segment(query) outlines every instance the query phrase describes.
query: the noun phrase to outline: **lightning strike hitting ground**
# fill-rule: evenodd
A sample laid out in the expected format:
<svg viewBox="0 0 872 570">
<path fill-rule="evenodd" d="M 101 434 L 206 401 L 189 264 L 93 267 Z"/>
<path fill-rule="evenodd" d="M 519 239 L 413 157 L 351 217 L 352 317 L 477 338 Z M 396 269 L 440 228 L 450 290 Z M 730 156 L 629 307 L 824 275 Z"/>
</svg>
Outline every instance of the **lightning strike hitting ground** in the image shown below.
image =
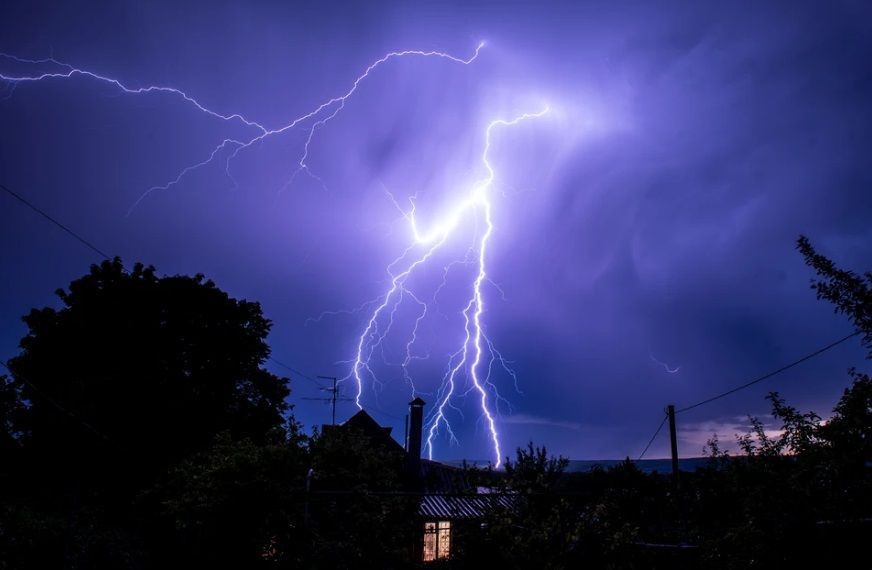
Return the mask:
<svg viewBox="0 0 872 570">
<path fill-rule="evenodd" d="M 488 247 L 493 233 L 492 209 L 490 190 L 496 174 L 489 157 L 493 132 L 499 127 L 509 127 L 528 119 L 537 118 L 548 112 L 547 107 L 540 111 L 492 121 L 486 126 L 481 161 L 486 176 L 470 187 L 444 218 L 424 231 L 417 222 L 414 199 L 410 199 L 411 208 L 407 211 L 400 208 L 409 224 L 412 239 L 405 251 L 386 268 L 391 281 L 388 290 L 376 300 L 364 306 L 374 307 L 356 344 L 356 352 L 345 380 L 355 380 L 357 392 L 355 402 L 361 408 L 365 380 L 381 385 L 370 364 L 373 354 L 390 332 L 399 306 L 407 298 L 418 307 L 411 334 L 405 344 L 405 356 L 402 363 L 403 376 L 410 386 L 414 395 L 417 391 L 409 367 L 412 361 L 429 357 L 413 354 L 421 323 L 427 317 L 436 296 L 445 285 L 449 269 L 458 264 L 474 266 L 476 273 L 470 284 L 470 295 L 462 311 L 463 325 L 459 335 L 462 339 L 456 351 L 448 356 L 446 371 L 436 392 L 436 402 L 428 417 L 426 445 L 428 456 L 432 459 L 435 439 L 443 428 L 453 442 L 457 440 L 445 414 L 448 408 L 461 412 L 452 402 L 455 397 L 473 394 L 480 405 L 482 417 L 493 447 L 495 466 L 500 467 L 502 454 L 496 423 L 496 402 L 503 401 L 491 379 L 494 365 L 502 367 L 517 385 L 517 378 L 507 362 L 486 335 L 482 321 L 485 309 L 484 283 L 489 281 L 486 264 Z M 131 206 L 129 214 L 151 193 L 178 185 L 189 173 L 209 165 L 224 155 L 224 172 L 231 180 L 230 163 L 241 152 L 266 139 L 304 126 L 308 132 L 288 185 L 302 172 L 321 182 L 308 166 L 310 147 L 317 130 L 336 117 L 364 80 L 380 66 L 394 59 L 409 57 L 440 58 L 467 66 L 477 59 L 484 44 L 480 43 L 470 57 L 464 59 L 443 52 L 412 50 L 390 52 L 370 64 L 352 83 L 347 91 L 324 102 L 302 115 L 281 126 L 270 128 L 239 113 L 224 113 L 214 110 L 181 89 L 156 85 L 134 87 L 120 80 L 71 65 L 52 58 L 28 59 L 0 53 L 0 57 L 20 65 L 42 67 L 51 66 L 54 70 L 23 74 L 0 73 L 0 80 L 10 85 L 6 98 L 20 85 L 81 77 L 108 84 L 129 95 L 160 94 L 177 97 L 198 111 L 223 122 L 234 123 L 253 132 L 246 137 L 224 138 L 203 159 L 184 168 L 169 182 L 149 188 Z M 408 279 L 418 268 L 427 265 L 436 253 L 468 218 L 483 227 L 463 259 L 453 261 L 443 268 L 442 281 L 432 299 L 424 300 L 407 286 Z M 380 319 L 386 315 L 388 323 L 380 330 Z M 463 392 L 459 383 L 464 376 L 468 381 Z"/>
<path fill-rule="evenodd" d="M 428 457 L 432 459 L 435 438 L 443 425 L 452 441 L 456 439 L 444 413 L 458 391 L 459 374 L 465 373 L 469 380 L 469 386 L 464 394 L 472 392 L 478 397 L 483 418 L 493 447 L 495 468 L 501 465 L 502 453 L 495 419 L 496 411 L 491 399 L 500 400 L 496 386 L 491 382 L 491 370 L 495 360 L 516 380 L 515 374 L 485 333 L 482 321 L 485 305 L 482 285 L 487 279 L 486 257 L 488 245 L 493 234 L 492 209 L 489 191 L 495 178 L 495 172 L 489 157 L 493 132 L 498 127 L 512 126 L 528 119 L 541 117 L 549 111 L 547 107 L 538 112 L 522 114 L 510 120 L 501 119 L 490 122 L 485 131 L 485 143 L 480 160 L 487 174 L 464 194 L 445 217 L 427 231 L 422 231 L 415 217 L 415 200 L 410 200 L 411 208 L 407 213 L 400 208 L 409 225 L 414 242 L 386 268 L 391 279 L 390 286 L 371 313 L 365 328 L 358 339 L 356 353 L 347 379 L 356 381 L 356 404 L 363 409 L 361 401 L 365 377 L 378 384 L 378 379 L 370 364 L 375 349 L 379 347 L 394 324 L 393 316 L 405 296 L 411 296 L 421 308 L 406 347 L 406 357 L 402 365 L 404 378 L 411 379 L 406 369 L 412 357 L 411 348 L 416 339 L 420 322 L 427 315 L 428 305 L 412 294 L 405 285 L 412 273 L 419 267 L 427 263 L 470 213 L 477 216 L 485 228 L 470 251 L 474 253 L 476 274 L 471 285 L 471 295 L 462 312 L 463 319 L 462 340 L 457 351 L 449 356 L 447 370 L 437 391 L 437 402 L 427 421 L 426 446 Z M 380 316 L 388 311 L 387 325 L 379 331 Z M 484 368 L 485 351 L 489 360 Z M 414 397 L 416 389 L 409 379 Z M 415 255 L 416 247 L 422 250 Z M 402 267 L 396 273 L 394 267 Z"/>
</svg>

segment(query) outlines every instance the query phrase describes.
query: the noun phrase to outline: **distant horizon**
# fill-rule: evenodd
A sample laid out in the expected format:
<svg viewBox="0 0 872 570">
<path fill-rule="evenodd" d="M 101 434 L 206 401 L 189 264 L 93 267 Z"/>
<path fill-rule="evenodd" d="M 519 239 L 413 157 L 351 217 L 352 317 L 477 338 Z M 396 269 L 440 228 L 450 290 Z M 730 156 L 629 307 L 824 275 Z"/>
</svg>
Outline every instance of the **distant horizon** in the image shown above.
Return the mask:
<svg viewBox="0 0 872 570">
<path fill-rule="evenodd" d="M 578 459 L 563 457 L 572 462 L 594 463 L 598 461 L 615 462 L 621 462 L 626 461 L 627 457 L 616 459 L 603 458 L 595 459 Z M 464 460 L 460 459 L 444 460 L 438 460 L 434 459 L 433 461 L 452 464 L 465 462 L 472 464 L 474 461 L 476 465 L 486 464 L 489 460 Z M 671 456 L 664 457 L 647 457 L 640 459 L 629 457 L 632 462 L 642 462 L 671 461 Z M 709 458 L 706 456 L 700 455 L 700 456 L 679 457 L 679 461 L 688 460 L 702 460 Z M 510 459 L 514 460 L 510 455 Z"/>
</svg>

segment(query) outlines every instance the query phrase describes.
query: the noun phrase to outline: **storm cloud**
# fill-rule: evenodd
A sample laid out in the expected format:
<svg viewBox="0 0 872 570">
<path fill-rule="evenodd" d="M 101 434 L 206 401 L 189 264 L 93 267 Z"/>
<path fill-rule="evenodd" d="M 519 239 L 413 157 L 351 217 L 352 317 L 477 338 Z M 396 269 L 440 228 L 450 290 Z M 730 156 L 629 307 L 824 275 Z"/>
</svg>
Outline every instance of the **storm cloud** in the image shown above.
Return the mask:
<svg viewBox="0 0 872 570">
<path fill-rule="evenodd" d="M 419 196 L 422 211 L 439 211 L 478 167 L 486 122 L 548 102 L 553 111 L 546 120 L 501 135 L 492 154 L 499 172 L 487 318 L 488 333 L 518 374 L 518 385 L 501 375 L 504 450 L 533 441 L 576 459 L 637 456 L 670 403 L 690 404 L 764 373 L 850 332 L 850 325 L 809 291 L 810 273 L 793 247 L 800 233 L 844 267 L 869 271 L 872 258 L 872 196 L 867 158 L 872 135 L 872 14 L 865 3 L 694 3 L 466 2 L 334 4 L 330 3 L 39 4 L 27 2 L 0 8 L 0 51 L 33 59 L 53 57 L 138 85 L 178 86 L 221 112 L 245 114 L 269 126 L 281 125 L 346 89 L 368 64 L 392 49 L 440 50 L 468 58 L 484 39 L 480 60 L 470 67 L 423 59 L 397 61 L 373 74 L 346 108 L 313 138 L 310 165 L 319 178 L 292 175 L 306 131 L 294 130 L 240 153 L 227 176 L 222 163 L 197 170 L 166 190 L 152 192 L 127 216 L 128 209 L 147 189 L 173 180 L 183 167 L 202 161 L 223 138 L 251 135 L 243 125 L 215 121 L 176 98 L 158 94 L 130 96 L 84 77 L 3 88 L 0 104 L 0 180 L 115 255 L 154 264 L 161 273 L 204 273 L 235 296 L 261 301 L 274 326 L 270 341 L 276 358 L 310 374 L 344 375 L 365 315 L 358 308 L 384 291 L 387 264 L 406 246 L 405 221 L 389 197 Z M 97 261 L 88 250 L 5 197 L 0 202 L 0 348 L 7 359 L 25 330 L 18 319 L 32 307 L 55 303 L 51 293 Z M 793 405 L 826 414 L 848 382 L 846 368 L 864 365 L 858 343 L 849 343 L 764 384 L 688 413 L 682 453 L 699 454 L 700 430 L 737 427 L 736 417 L 766 412 L 765 391 L 777 388 Z M 439 443 L 438 458 L 487 458 L 487 440 L 475 406 L 464 406 L 455 426 L 461 447 Z M 394 377 L 370 402 L 374 417 L 401 432 L 409 390 Z M 315 382 L 295 376 L 292 387 L 297 416 L 308 426 L 328 420 L 328 409 L 303 397 L 320 397 Z M 0 60 L 1 72 L 21 71 L 21 63 Z M 664 455 L 667 441 L 660 439 L 649 454 Z M 670 375 L 651 355 L 681 370 Z"/>
</svg>

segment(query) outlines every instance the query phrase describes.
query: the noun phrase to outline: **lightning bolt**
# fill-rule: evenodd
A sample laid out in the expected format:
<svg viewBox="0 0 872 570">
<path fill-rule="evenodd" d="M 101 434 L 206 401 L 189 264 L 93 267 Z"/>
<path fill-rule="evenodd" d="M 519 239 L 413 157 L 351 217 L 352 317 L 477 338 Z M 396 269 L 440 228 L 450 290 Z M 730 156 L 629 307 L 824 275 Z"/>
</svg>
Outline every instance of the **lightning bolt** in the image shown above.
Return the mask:
<svg viewBox="0 0 872 570">
<path fill-rule="evenodd" d="M 167 190 L 181 182 L 183 178 L 192 172 L 210 164 L 225 150 L 232 147 L 225 160 L 225 173 L 231 181 L 235 182 L 230 172 L 230 163 L 243 151 L 268 138 L 286 133 L 310 120 L 305 143 L 297 162 L 297 166 L 290 178 L 288 185 L 301 173 L 306 173 L 324 184 L 309 168 L 307 161 L 310 153 L 310 147 L 317 130 L 336 117 L 345 107 L 346 102 L 356 93 L 359 87 L 376 69 L 393 60 L 410 57 L 439 58 L 463 65 L 469 65 L 476 60 L 485 44 L 480 42 L 470 57 L 465 59 L 440 51 L 405 50 L 389 52 L 373 62 L 354 80 L 348 90 L 321 103 L 311 110 L 283 125 L 273 128 L 269 128 L 238 113 L 227 114 L 211 109 L 194 97 L 178 88 L 155 85 L 132 87 L 118 79 L 73 66 L 52 57 L 37 60 L 27 59 L 0 52 L 0 57 L 20 63 L 33 65 L 52 64 L 61 70 L 37 73 L 30 75 L 15 75 L 0 73 L 0 80 L 8 83 L 14 88 L 18 85 L 56 79 L 69 79 L 80 76 L 108 84 L 127 94 L 136 95 L 156 93 L 178 97 L 198 111 L 225 122 L 237 122 L 254 131 L 253 135 L 245 139 L 225 138 L 214 147 L 205 159 L 187 166 L 180 171 L 177 176 L 161 185 L 155 185 L 148 189 L 136 200 L 128 211 L 128 216 L 153 192 Z"/>
<path fill-rule="evenodd" d="M 139 94 L 158 93 L 169 94 L 180 97 L 186 102 L 192 105 L 199 111 L 215 118 L 225 121 L 239 121 L 247 126 L 255 128 L 262 132 L 268 132 L 264 126 L 239 114 L 223 114 L 206 107 L 196 99 L 180 89 L 169 87 L 153 85 L 144 87 L 131 87 L 119 80 L 87 70 L 75 67 L 51 57 L 37 60 L 18 57 L 10 54 L 0 53 L 0 57 L 20 63 L 29 64 L 52 64 L 62 69 L 60 71 L 44 72 L 31 75 L 11 75 L 0 73 L 0 80 L 7 82 L 15 86 L 27 83 L 33 83 L 53 79 L 68 79 L 78 76 L 84 77 L 110 84 L 127 94 Z"/>
<path fill-rule="evenodd" d="M 390 285 L 381 296 L 353 312 L 368 311 L 368 317 L 357 342 L 349 373 L 343 380 L 354 380 L 357 391 L 355 401 L 361 409 L 365 381 L 370 380 L 374 387 L 382 386 L 371 364 L 375 351 L 380 348 L 394 326 L 394 318 L 401 304 L 407 299 L 418 307 L 411 333 L 405 343 L 402 373 L 414 396 L 417 391 L 409 367 L 413 360 L 428 358 L 414 353 L 420 326 L 427 318 L 452 269 L 458 265 L 473 266 L 476 272 L 470 283 L 470 294 L 462 310 L 461 342 L 448 357 L 445 372 L 436 391 L 436 404 L 428 415 L 426 447 L 428 455 L 432 460 L 435 439 L 443 429 L 453 443 L 458 441 L 445 413 L 450 409 L 462 413 L 453 400 L 471 394 L 477 397 L 483 421 L 492 445 L 496 467 L 500 467 L 502 454 L 496 419 L 500 402 L 505 403 L 492 380 L 492 370 L 495 363 L 505 370 L 517 384 L 517 376 L 486 334 L 483 319 L 485 308 L 484 283 L 499 287 L 488 277 L 486 261 L 493 230 L 491 191 L 496 175 L 490 156 L 493 133 L 500 127 L 511 127 L 523 121 L 541 117 L 549 111 L 547 107 L 539 111 L 491 121 L 484 130 L 484 143 L 480 159 L 485 175 L 468 189 L 443 218 L 424 230 L 417 221 L 415 200 L 410 198 L 410 208 L 405 210 L 394 200 L 409 225 L 412 243 L 386 268 Z M 27 59 L 0 52 L 0 58 L 23 65 L 43 67 L 51 66 L 51 70 L 24 74 L 0 73 L 0 80 L 10 85 L 6 98 L 11 97 L 18 86 L 54 80 L 68 80 L 79 77 L 107 84 L 128 95 L 159 95 L 177 98 L 198 112 L 247 131 L 248 135 L 222 138 L 201 160 L 188 164 L 168 181 L 146 189 L 131 206 L 128 215 L 154 192 L 167 190 L 179 184 L 191 173 L 224 158 L 224 172 L 235 185 L 230 163 L 242 152 L 271 137 L 282 135 L 298 127 L 307 129 L 304 143 L 286 187 L 299 175 L 305 174 L 322 183 L 321 179 L 309 168 L 310 149 L 317 132 L 340 114 L 361 85 L 380 67 L 393 60 L 412 57 L 436 58 L 467 66 L 476 61 L 484 45 L 483 41 L 467 59 L 438 51 L 407 50 L 389 52 L 374 61 L 357 76 L 346 90 L 282 125 L 269 127 L 242 114 L 218 111 L 180 88 L 157 85 L 134 86 L 121 80 L 51 58 Z M 413 273 L 433 263 L 436 254 L 467 220 L 475 224 L 475 237 L 463 259 L 453 261 L 442 268 L 442 280 L 430 299 L 424 299 L 413 291 L 408 282 Z M 462 392 L 460 381 L 465 378 L 469 381 Z"/>
<path fill-rule="evenodd" d="M 367 378 L 378 384 L 379 380 L 371 365 L 374 351 L 381 345 L 394 323 L 394 315 L 404 296 L 411 294 L 406 284 L 413 273 L 428 262 L 455 232 L 466 216 L 483 222 L 484 231 L 477 237 L 472 249 L 476 271 L 471 286 L 471 294 L 461 313 L 463 318 L 462 340 L 458 349 L 449 356 L 447 368 L 437 391 L 437 402 L 427 421 L 427 436 L 425 445 L 428 456 L 432 460 L 435 439 L 443 426 L 453 442 L 457 440 L 445 415 L 458 393 L 458 381 L 464 372 L 469 380 L 468 388 L 462 395 L 472 393 L 477 396 L 483 418 L 493 450 L 495 468 L 501 466 L 502 454 L 499 434 L 497 429 L 495 401 L 502 400 L 491 378 L 491 368 L 496 359 L 516 382 L 516 375 L 485 333 L 482 320 L 485 309 L 483 285 L 488 279 L 487 252 L 494 230 L 490 192 L 496 176 L 490 157 L 493 134 L 498 127 L 510 127 L 526 120 L 542 117 L 550 110 L 546 107 L 538 112 L 525 113 L 510 119 L 495 119 L 486 126 L 481 161 L 486 175 L 469 188 L 444 217 L 423 231 L 416 217 L 415 199 L 410 199 L 411 208 L 406 212 L 392 199 L 407 220 L 413 241 L 386 269 L 391 283 L 372 311 L 358 340 L 349 373 L 344 379 L 356 382 L 356 405 L 362 409 L 363 384 Z M 411 348 L 416 340 L 420 323 L 427 315 L 428 304 L 413 296 L 414 300 L 422 309 L 415 321 L 406 349 L 406 358 L 403 363 L 404 377 L 409 378 L 406 368 L 411 358 Z M 443 280 L 436 294 L 444 285 L 449 266 L 443 270 Z M 412 383 L 413 396 L 416 389 Z"/>
<path fill-rule="evenodd" d="M 677 366 L 673 368 L 666 363 L 657 359 L 653 354 L 654 353 L 649 353 L 650 359 L 657 364 L 663 367 L 665 371 L 670 374 L 675 374 L 679 372 L 681 367 Z"/>
</svg>

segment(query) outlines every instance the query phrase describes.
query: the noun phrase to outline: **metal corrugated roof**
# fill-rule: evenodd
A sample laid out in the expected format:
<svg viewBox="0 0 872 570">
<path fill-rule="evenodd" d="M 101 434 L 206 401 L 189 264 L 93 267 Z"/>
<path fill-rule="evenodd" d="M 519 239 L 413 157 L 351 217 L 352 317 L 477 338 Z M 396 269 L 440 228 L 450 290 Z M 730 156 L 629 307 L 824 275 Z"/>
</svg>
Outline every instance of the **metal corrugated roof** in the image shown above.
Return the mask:
<svg viewBox="0 0 872 570">
<path fill-rule="evenodd" d="M 471 519 L 482 518 L 490 510 L 497 508 L 511 509 L 513 505 L 513 498 L 505 495 L 487 494 L 481 494 L 466 496 L 432 494 L 423 496 L 418 511 L 419 515 L 426 518 L 449 519 Z"/>
</svg>

